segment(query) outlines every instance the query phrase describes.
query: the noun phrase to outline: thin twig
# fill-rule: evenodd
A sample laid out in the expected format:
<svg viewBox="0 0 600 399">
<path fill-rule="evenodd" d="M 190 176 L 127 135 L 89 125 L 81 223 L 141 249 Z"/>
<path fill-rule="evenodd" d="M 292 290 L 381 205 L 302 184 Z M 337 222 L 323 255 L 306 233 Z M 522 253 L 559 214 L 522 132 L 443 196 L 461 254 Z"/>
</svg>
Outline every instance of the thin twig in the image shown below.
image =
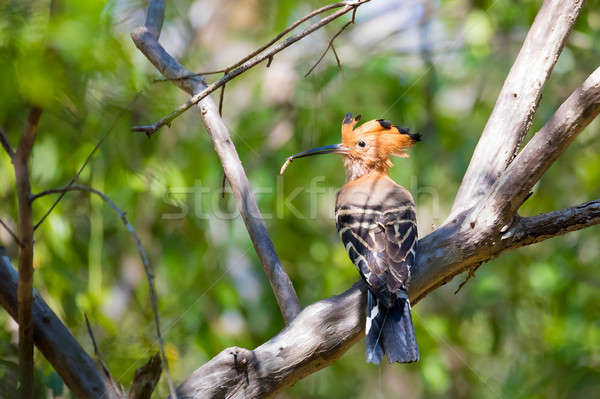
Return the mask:
<svg viewBox="0 0 600 399">
<path fill-rule="evenodd" d="M 335 57 L 338 68 L 341 72 L 342 69 L 341 62 L 336 50 L 333 44 L 332 43 L 331 48 L 333 53 Z"/>
<path fill-rule="evenodd" d="M 33 215 L 30 198 L 31 192 L 29 161 L 37 133 L 37 128 L 42 112 L 42 108 L 31 106 L 27 119 L 13 159 L 18 205 L 18 233 L 23 246 L 19 252 L 18 314 L 19 334 L 19 352 L 20 392 L 22 398 L 33 398 L 34 374 L 33 351 L 33 320 L 32 316 L 33 298 L 33 247 L 34 243 L 33 234 Z"/>
<path fill-rule="evenodd" d="M 157 296 L 154 284 L 154 276 L 150 262 L 142 243 L 133 226 L 128 220 L 125 212 L 120 209 L 109 197 L 100 191 L 88 186 L 82 185 L 68 185 L 64 187 L 47 190 L 31 196 L 31 202 L 43 196 L 56 193 L 64 194 L 69 191 L 85 191 L 96 194 L 106 202 L 119 216 L 135 242 L 147 276 L 150 296 L 154 317 L 155 324 L 161 353 L 162 361 L 164 365 L 167 376 L 170 376 L 168 363 L 165 352 L 164 343 L 161 332 L 157 301 Z"/>
<path fill-rule="evenodd" d="M 0 226 L 1 224 L 4 228 L 11 236 L 20 248 L 24 248 L 24 245 L 19 239 L 15 232 L 1 219 L 0 220 Z"/>
<path fill-rule="evenodd" d="M 476 271 L 482 263 L 481 263 L 471 266 L 468 270 L 468 272 L 466 278 L 460 283 L 458 287 L 455 291 L 454 294 L 458 294 L 463 287 L 471 278 L 475 277 L 475 273 Z"/>
<path fill-rule="evenodd" d="M 227 177 L 225 173 L 224 173 L 222 178 L 221 185 L 221 198 L 225 199 L 225 192 L 227 180 Z"/>
<path fill-rule="evenodd" d="M 274 55 L 315 31 L 328 24 L 334 20 L 365 3 L 371 0 L 359 0 L 357 1 L 344 3 L 343 8 L 313 24 L 302 31 L 289 37 L 285 40 L 261 55 L 257 55 L 240 64 L 217 81 L 209 85 L 203 90 L 192 97 L 169 114 L 151 125 L 137 126 L 132 127 L 132 131 L 142 132 L 149 136 L 158 131 L 161 127 L 170 125 L 173 120 L 206 97 L 215 90 L 236 77 L 257 65 L 265 60 L 271 59 Z"/>
<path fill-rule="evenodd" d="M 86 313 L 84 313 L 85 320 L 87 329 L 93 345 L 94 353 L 101 368 L 104 374 L 108 381 L 112 384 L 112 388 L 117 392 L 121 392 L 122 391 L 118 386 L 111 374 L 106 363 L 103 358 L 99 349 L 88 318 Z"/>
<path fill-rule="evenodd" d="M 15 154 L 14 151 L 11 146 L 9 141 L 5 134 L 4 130 L 0 127 L 0 142 L 4 149 L 7 153 L 11 159 L 14 158 Z"/>
<path fill-rule="evenodd" d="M 333 48 L 333 43 L 336 38 L 349 26 L 354 23 L 354 18 L 343 25 L 333 37 L 329 40 L 328 45 L 319 58 L 304 76 L 306 77 L 310 75 L 310 74 L 322 60 L 330 48 L 332 48 L 338 64 L 338 66 L 341 70 L 341 64 L 336 52 Z"/>
<path fill-rule="evenodd" d="M 84 169 L 88 164 L 91 160 L 96 152 L 100 147 L 113 130 L 116 125 L 118 121 L 125 112 L 130 109 L 132 105 L 137 99 L 140 96 L 141 92 L 136 94 L 132 100 L 127 107 L 123 109 L 115 118 L 104 135 L 101 137 L 92 150 L 88 155 L 86 159 L 71 180 L 67 185 L 68 188 L 73 185 L 77 180 Z M 55 208 L 65 195 L 66 191 L 63 191 L 48 210 L 42 217 L 34 226 L 34 231 L 38 229 L 38 228 Z"/>
<path fill-rule="evenodd" d="M 258 55 L 271 46 L 288 33 L 311 18 L 330 10 L 347 6 L 354 3 L 352 2 L 337 2 L 339 3 L 330 4 L 313 11 L 310 13 L 297 20 L 282 31 L 267 43 L 244 57 L 233 64 L 221 69 L 205 72 L 199 72 L 182 76 L 177 78 L 171 79 L 166 78 L 160 79 L 156 79 L 152 82 L 172 81 L 213 74 L 225 73 L 236 68 L 252 58 Z M 266 66 L 270 67 L 274 55 L 270 55 Z"/>
<path fill-rule="evenodd" d="M 227 85 L 223 84 L 221 87 L 219 98 L 219 115 L 222 116 L 222 111 L 224 96 L 225 86 Z"/>
<path fill-rule="evenodd" d="M 215 70 L 209 71 L 198 72 L 190 74 L 187 74 L 179 77 L 173 78 L 156 78 L 152 80 L 152 83 L 171 82 L 183 80 L 188 79 L 195 77 L 202 76 L 213 75 L 217 74 L 226 73 L 229 69 L 224 68 L 224 69 Z"/>
</svg>

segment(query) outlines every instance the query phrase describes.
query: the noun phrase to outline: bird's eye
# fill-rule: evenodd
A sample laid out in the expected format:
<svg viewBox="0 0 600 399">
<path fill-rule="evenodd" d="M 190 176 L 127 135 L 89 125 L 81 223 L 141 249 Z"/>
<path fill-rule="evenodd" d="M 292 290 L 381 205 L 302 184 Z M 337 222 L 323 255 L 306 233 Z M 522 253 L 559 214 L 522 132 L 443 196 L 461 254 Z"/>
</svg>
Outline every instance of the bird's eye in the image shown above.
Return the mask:
<svg viewBox="0 0 600 399">
<path fill-rule="evenodd" d="M 366 142 L 361 140 L 361 141 L 358 142 L 358 146 L 362 148 L 366 147 Z"/>
</svg>

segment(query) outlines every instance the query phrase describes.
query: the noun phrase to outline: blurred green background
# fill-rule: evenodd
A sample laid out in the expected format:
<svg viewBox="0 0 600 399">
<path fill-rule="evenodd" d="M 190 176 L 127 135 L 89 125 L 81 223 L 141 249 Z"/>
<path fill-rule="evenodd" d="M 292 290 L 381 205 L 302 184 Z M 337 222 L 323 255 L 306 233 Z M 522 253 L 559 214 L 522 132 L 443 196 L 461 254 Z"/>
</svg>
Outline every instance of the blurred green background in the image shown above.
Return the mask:
<svg viewBox="0 0 600 399">
<path fill-rule="evenodd" d="M 100 138 L 109 134 L 79 180 L 105 192 L 125 211 L 138 232 L 154 266 L 164 335 L 173 376 L 177 383 L 227 346 L 256 347 L 283 328 L 280 313 L 231 195 L 220 198 L 222 170 L 196 111 L 192 109 L 151 139 L 130 131 L 131 125 L 152 123 L 188 98 L 170 83 L 153 83 L 158 74 L 130 40 L 129 32 L 144 21 L 145 1 L 13 1 L 0 2 L 0 124 L 15 147 L 31 103 L 44 107 L 32 159 L 33 192 L 67 184 Z M 409 160 L 396 160 L 391 175 L 416 197 L 421 237 L 444 221 L 476 143 L 541 1 L 488 0 L 375 0 L 359 8 L 356 22 L 334 42 L 344 67 L 340 73 L 330 52 L 310 76 L 304 75 L 349 15 L 278 54 L 268 70 L 263 64 L 227 85 L 223 114 L 252 183 L 278 253 L 295 286 L 303 306 L 346 290 L 358 277 L 336 236 L 333 217 L 334 194 L 344 179 L 340 159 L 334 156 L 295 161 L 283 178 L 277 174 L 285 157 L 303 149 L 338 142 L 342 117 L 348 111 L 362 114 L 364 119 L 386 118 L 424 134 Z M 600 278 L 598 274 L 600 231 L 595 227 L 501 255 L 483 266 L 458 295 L 453 294 L 463 275 L 428 296 L 413 310 L 422 359 L 415 365 L 366 365 L 363 340 L 330 367 L 306 378 L 281 394 L 280 398 L 583 398 L 600 397 Z M 89 314 L 101 350 L 115 378 L 128 387 L 135 371 L 158 349 L 145 277 L 136 247 L 116 214 L 100 200 L 83 193 L 69 193 L 35 234 L 35 286 L 89 352 L 91 348 L 82 313 Z M 199 1 L 169 1 L 160 42 L 191 71 L 211 70 L 233 63 L 296 19 L 327 2 L 291 0 Z M 524 216 L 550 211 L 600 197 L 600 124 L 596 120 L 585 130 L 543 178 L 520 212 Z M 530 135 L 542 126 L 561 102 L 598 66 L 600 58 L 600 0 L 588 1 L 547 84 Z M 12 397 L 16 385 L 17 327 L 4 311 L 0 311 L 0 397 Z M 3 152 L 0 156 L 0 218 L 16 229 L 16 200 L 12 164 Z M 37 390 L 39 397 L 71 397 L 50 365 L 36 353 Z M 35 219 L 40 219 L 55 198 L 49 196 L 34 202 Z M 18 250 L 5 230 L 0 230 L 0 239 L 14 262 Z M 168 389 L 163 377 L 153 397 L 166 397 Z"/>
</svg>

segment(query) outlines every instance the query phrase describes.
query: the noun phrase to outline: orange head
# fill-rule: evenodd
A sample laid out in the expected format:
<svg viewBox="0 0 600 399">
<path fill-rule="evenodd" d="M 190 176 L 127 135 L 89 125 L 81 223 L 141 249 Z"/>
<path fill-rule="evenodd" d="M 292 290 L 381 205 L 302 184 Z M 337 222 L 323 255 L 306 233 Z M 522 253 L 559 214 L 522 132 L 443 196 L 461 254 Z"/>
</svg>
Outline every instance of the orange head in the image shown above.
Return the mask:
<svg viewBox="0 0 600 399">
<path fill-rule="evenodd" d="M 352 113 L 347 113 L 342 125 L 342 143 L 313 149 L 296 154 L 288 158 L 282 168 L 281 174 L 285 169 L 295 158 L 328 153 L 338 153 L 344 155 L 344 161 L 349 181 L 375 170 L 385 172 L 392 166 L 389 156 L 408 157 L 406 150 L 421 139 L 421 135 L 412 133 L 408 129 L 393 125 L 389 121 L 381 119 L 369 121 L 354 129 L 361 115 L 353 117 Z"/>
</svg>

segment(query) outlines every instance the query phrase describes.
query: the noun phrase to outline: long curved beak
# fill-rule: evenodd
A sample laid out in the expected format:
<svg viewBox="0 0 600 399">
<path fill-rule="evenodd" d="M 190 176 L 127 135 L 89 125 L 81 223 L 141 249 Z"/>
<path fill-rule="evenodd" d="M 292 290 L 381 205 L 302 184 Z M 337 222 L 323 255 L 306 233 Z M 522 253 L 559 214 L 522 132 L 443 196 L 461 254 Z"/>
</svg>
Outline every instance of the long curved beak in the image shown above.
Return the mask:
<svg viewBox="0 0 600 399">
<path fill-rule="evenodd" d="M 349 149 L 341 144 L 335 144 L 327 146 L 314 148 L 312 149 L 295 154 L 287 158 L 280 171 L 280 174 L 283 174 L 288 166 L 294 159 L 299 158 L 316 155 L 333 153 L 342 154 L 347 154 Z"/>
</svg>

